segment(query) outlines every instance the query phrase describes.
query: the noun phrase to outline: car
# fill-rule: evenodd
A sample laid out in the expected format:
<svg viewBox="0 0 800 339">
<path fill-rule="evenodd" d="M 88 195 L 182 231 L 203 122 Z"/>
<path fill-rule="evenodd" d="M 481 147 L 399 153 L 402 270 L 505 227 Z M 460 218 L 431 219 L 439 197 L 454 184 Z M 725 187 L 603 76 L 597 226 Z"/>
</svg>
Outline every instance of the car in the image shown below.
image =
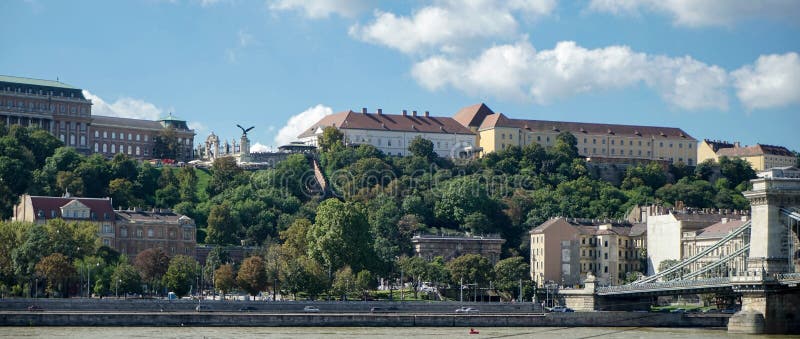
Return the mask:
<svg viewBox="0 0 800 339">
<path fill-rule="evenodd" d="M 319 313 L 320 311 L 320 309 L 316 306 L 305 306 L 303 310 L 303 312 L 310 313 Z"/>
<path fill-rule="evenodd" d="M 396 312 L 398 308 L 394 307 L 372 307 L 370 310 L 371 313 L 381 313 Z"/>
<path fill-rule="evenodd" d="M 206 305 L 197 305 L 195 309 L 196 312 L 207 312 L 211 311 L 211 310 L 210 306 Z"/>
<path fill-rule="evenodd" d="M 468 307 L 461 307 L 457 309 L 456 308 L 455 313 L 462 313 L 473 314 L 481 312 L 476 308 Z"/>
<path fill-rule="evenodd" d="M 37 305 L 32 305 L 28 306 L 27 310 L 33 312 L 43 311 L 43 308 L 41 306 Z"/>
<path fill-rule="evenodd" d="M 240 307 L 239 310 L 241 312 L 245 312 L 256 311 L 257 309 L 256 307 L 252 306 L 242 306 L 244 307 Z"/>
<path fill-rule="evenodd" d="M 563 306 L 555 306 L 550 309 L 551 312 L 563 313 L 567 313 L 574 312 L 574 310 L 570 308 Z"/>
</svg>

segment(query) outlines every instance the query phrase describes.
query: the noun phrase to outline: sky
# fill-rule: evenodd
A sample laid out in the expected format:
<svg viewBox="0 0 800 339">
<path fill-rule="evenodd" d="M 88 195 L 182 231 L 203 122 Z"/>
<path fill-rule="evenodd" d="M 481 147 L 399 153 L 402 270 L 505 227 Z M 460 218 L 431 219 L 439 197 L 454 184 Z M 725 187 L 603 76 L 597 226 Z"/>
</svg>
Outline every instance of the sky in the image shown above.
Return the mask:
<svg viewBox="0 0 800 339">
<path fill-rule="evenodd" d="M 780 145 L 800 151 L 800 0 L 596 0 L 574 1 L 540 0 L 473 1 L 255 0 L 174 0 L 82 1 L 0 0 L 0 74 L 60 81 L 83 89 L 93 103 L 93 114 L 154 119 L 173 113 L 196 129 L 199 144 L 212 132 L 229 141 L 242 134 L 235 125 L 256 126 L 249 134 L 256 151 L 287 143 L 324 115 L 366 107 L 371 112 L 429 111 L 435 116 L 451 116 L 462 107 L 482 102 L 512 118 L 680 127 L 696 138 Z"/>
</svg>

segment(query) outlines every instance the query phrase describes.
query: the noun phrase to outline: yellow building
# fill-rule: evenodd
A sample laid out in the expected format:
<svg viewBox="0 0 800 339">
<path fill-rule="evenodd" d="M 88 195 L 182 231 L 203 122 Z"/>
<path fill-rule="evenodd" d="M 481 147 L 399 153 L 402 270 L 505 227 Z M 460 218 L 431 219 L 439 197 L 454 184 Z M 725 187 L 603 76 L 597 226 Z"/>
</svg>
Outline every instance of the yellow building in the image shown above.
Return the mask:
<svg viewBox="0 0 800 339">
<path fill-rule="evenodd" d="M 721 141 L 703 140 L 698 147 L 698 161 L 701 162 L 710 159 L 718 162 L 719 157 L 725 156 L 731 158 L 739 158 L 748 161 L 755 171 L 763 171 L 771 168 L 778 167 L 795 166 L 797 163 L 797 156 L 793 153 L 784 147 L 779 146 L 756 144 L 752 146 L 746 146 L 742 147 L 738 142 L 732 143 Z"/>
<path fill-rule="evenodd" d="M 680 128 L 587 123 L 517 119 L 510 118 L 501 113 L 496 113 L 483 103 L 463 108 L 454 115 L 454 119 L 476 133 L 476 144 L 486 153 L 501 150 L 513 145 L 522 147 L 536 142 L 546 148 L 554 146 L 558 135 L 562 132 L 571 132 L 577 139 L 577 146 L 579 154 L 588 158 L 609 159 L 659 160 L 675 164 L 679 162 L 692 166 L 697 164 L 697 141 Z"/>
</svg>

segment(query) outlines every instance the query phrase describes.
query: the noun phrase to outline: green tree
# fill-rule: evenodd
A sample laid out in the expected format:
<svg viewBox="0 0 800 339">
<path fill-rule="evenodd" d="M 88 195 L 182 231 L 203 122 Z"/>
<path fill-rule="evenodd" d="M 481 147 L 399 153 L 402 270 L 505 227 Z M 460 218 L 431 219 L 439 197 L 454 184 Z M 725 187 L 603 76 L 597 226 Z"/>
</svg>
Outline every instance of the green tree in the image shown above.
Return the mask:
<svg viewBox="0 0 800 339">
<path fill-rule="evenodd" d="M 335 149 L 343 147 L 343 141 L 344 137 L 343 133 L 335 127 L 329 126 L 323 129 L 323 134 L 319 137 L 318 144 L 320 148 L 323 152 L 328 152 Z"/>
<path fill-rule="evenodd" d="M 498 290 L 512 296 L 514 299 L 519 298 L 519 288 L 520 282 L 526 285 L 530 285 L 529 278 L 529 266 L 525 258 L 518 256 L 504 259 L 497 262 L 494 267 L 494 287 Z"/>
<path fill-rule="evenodd" d="M 132 182 L 136 180 L 139 170 L 136 161 L 132 159 L 127 155 L 123 153 L 117 153 L 112 159 L 110 165 L 111 174 L 111 178 L 118 179 L 123 179 Z"/>
<path fill-rule="evenodd" d="M 129 207 L 134 206 L 140 206 L 144 203 L 135 197 L 134 184 L 126 179 L 121 178 L 117 178 L 109 181 L 108 190 L 110 195 L 116 205 Z"/>
<path fill-rule="evenodd" d="M 179 297 L 183 297 L 189 293 L 197 277 L 198 265 L 194 258 L 183 255 L 177 255 L 171 259 L 170 264 L 166 273 L 163 277 L 163 285 L 173 292 Z"/>
<path fill-rule="evenodd" d="M 415 257 L 404 257 L 399 259 L 397 263 L 398 267 L 402 270 L 405 276 L 411 278 L 415 298 L 417 298 L 419 289 L 424 278 L 427 279 L 427 274 L 429 271 L 427 262 L 421 257 L 413 256 Z"/>
<path fill-rule="evenodd" d="M 156 136 L 153 139 L 154 143 L 153 156 L 160 159 L 183 159 L 186 155 L 184 154 L 182 145 L 178 140 L 177 131 L 171 127 L 167 127 L 158 132 Z"/>
<path fill-rule="evenodd" d="M 206 243 L 213 244 L 224 245 L 235 244 L 237 239 L 237 234 L 239 230 L 239 225 L 238 218 L 232 215 L 231 207 L 226 203 L 212 207 L 207 221 L 207 230 Z"/>
<path fill-rule="evenodd" d="M 118 264 L 114 269 L 111 279 L 116 293 L 126 295 L 129 293 L 141 293 L 141 278 L 135 267 L 123 261 Z"/>
<path fill-rule="evenodd" d="M 180 202 L 180 193 L 177 187 L 173 185 L 169 185 L 165 187 L 155 191 L 155 205 L 158 207 L 171 208 Z"/>
<path fill-rule="evenodd" d="M 199 180 L 195 172 L 195 169 L 189 166 L 181 168 L 178 174 L 179 188 L 179 195 L 182 202 L 198 203 L 197 190 L 197 185 Z"/>
<path fill-rule="evenodd" d="M 37 276 L 45 278 L 47 282 L 47 290 L 51 293 L 63 293 L 67 279 L 75 275 L 75 268 L 67 257 L 60 253 L 54 253 L 42 258 L 41 261 L 37 263 L 35 267 Z"/>
<path fill-rule="evenodd" d="M 284 252 L 288 257 L 293 258 L 304 256 L 308 253 L 307 238 L 308 232 L 312 225 L 312 223 L 307 219 L 301 218 L 295 220 L 287 230 L 280 232 L 280 238 L 283 243 L 283 248 Z"/>
<path fill-rule="evenodd" d="M 464 283 L 476 283 L 483 284 L 488 282 L 492 275 L 493 269 L 487 258 L 477 254 L 466 254 L 453 259 L 446 264 L 446 266 L 449 272 L 453 282 L 458 283 L 463 280 Z"/>
<path fill-rule="evenodd" d="M 238 183 L 236 179 L 238 175 L 242 174 L 242 169 L 238 167 L 234 158 L 232 157 L 222 157 L 215 159 L 212 165 L 212 175 L 206 190 L 209 196 L 214 196 L 224 191 L 225 189 L 237 186 Z"/>
<path fill-rule="evenodd" d="M 369 267 L 370 262 L 373 257 L 370 238 L 369 225 L 361 204 L 350 202 L 345 203 L 335 199 L 327 199 L 319 205 L 315 222 L 308 233 L 308 247 L 310 257 L 322 263 L 331 273 L 347 265 L 359 270 Z"/>
<path fill-rule="evenodd" d="M 224 264 L 228 264 L 231 263 L 230 253 L 221 246 L 214 246 L 206 258 L 204 269 L 204 280 L 213 282 L 213 277 L 215 270 Z"/>
<path fill-rule="evenodd" d="M 433 142 L 420 136 L 415 136 L 411 141 L 408 146 L 408 150 L 415 156 L 430 160 L 435 158 L 436 154 L 434 151 L 434 147 Z"/>
<path fill-rule="evenodd" d="M 331 293 L 336 296 L 340 296 L 341 300 L 343 301 L 347 300 L 347 296 L 352 294 L 360 292 L 356 283 L 356 277 L 353 273 L 352 269 L 348 265 L 335 272 L 331 288 Z"/>
<path fill-rule="evenodd" d="M 256 296 L 260 292 L 265 290 L 267 286 L 267 279 L 268 279 L 264 260 L 258 256 L 253 256 L 245 259 L 242 263 L 237 275 L 237 285 L 252 296 Z"/>
<path fill-rule="evenodd" d="M 223 301 L 226 294 L 234 288 L 236 283 L 233 268 L 233 266 L 229 264 L 225 264 L 214 270 L 213 279 L 214 286 L 216 290 L 220 291 Z"/>
</svg>

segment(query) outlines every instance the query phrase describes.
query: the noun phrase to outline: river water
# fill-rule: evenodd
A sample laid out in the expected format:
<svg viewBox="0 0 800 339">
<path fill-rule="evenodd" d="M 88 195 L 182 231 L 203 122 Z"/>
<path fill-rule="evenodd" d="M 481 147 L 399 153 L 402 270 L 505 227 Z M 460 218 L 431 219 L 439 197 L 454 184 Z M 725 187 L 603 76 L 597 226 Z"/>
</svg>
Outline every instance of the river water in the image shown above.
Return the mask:
<svg viewBox="0 0 800 339">
<path fill-rule="evenodd" d="M 77 338 L 81 339 L 102 338 L 120 339 L 125 338 L 293 338 L 402 338 L 409 339 L 432 338 L 438 339 L 461 338 L 617 338 L 642 338 L 649 339 L 672 338 L 769 338 L 774 336 L 749 336 L 728 334 L 725 330 L 670 328 L 560 327 L 521 327 L 505 328 L 501 327 L 475 328 L 481 332 L 477 335 L 468 335 L 469 328 L 427 328 L 423 327 L 403 328 L 373 327 L 1 327 L 0 338 Z"/>
</svg>

